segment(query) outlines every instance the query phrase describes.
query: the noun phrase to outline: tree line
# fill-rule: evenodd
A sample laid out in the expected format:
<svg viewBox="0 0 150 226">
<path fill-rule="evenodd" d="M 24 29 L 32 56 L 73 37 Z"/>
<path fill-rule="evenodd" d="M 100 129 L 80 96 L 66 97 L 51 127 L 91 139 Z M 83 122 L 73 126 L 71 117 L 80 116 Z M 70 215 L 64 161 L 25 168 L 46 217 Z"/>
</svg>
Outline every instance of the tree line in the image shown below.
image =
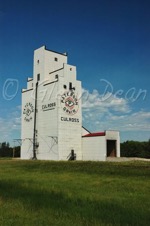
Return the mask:
<svg viewBox="0 0 150 226">
<path fill-rule="evenodd" d="M 0 157 L 20 157 L 20 146 L 18 146 L 14 148 L 10 147 L 10 146 L 9 142 L 4 142 L 0 143 Z"/>
<path fill-rule="evenodd" d="M 131 141 L 128 141 L 121 143 L 120 147 L 121 153 L 121 157 L 133 157 L 146 158 L 150 158 L 150 138 L 148 142 Z"/>
<path fill-rule="evenodd" d="M 145 142 L 133 141 L 127 141 L 120 144 L 121 156 L 122 157 L 133 157 L 146 158 L 150 158 L 150 138 L 149 141 Z M 20 157 L 20 146 L 18 146 L 14 148 L 10 147 L 9 143 L 8 142 L 4 142 L 0 144 L 0 157 Z"/>
</svg>

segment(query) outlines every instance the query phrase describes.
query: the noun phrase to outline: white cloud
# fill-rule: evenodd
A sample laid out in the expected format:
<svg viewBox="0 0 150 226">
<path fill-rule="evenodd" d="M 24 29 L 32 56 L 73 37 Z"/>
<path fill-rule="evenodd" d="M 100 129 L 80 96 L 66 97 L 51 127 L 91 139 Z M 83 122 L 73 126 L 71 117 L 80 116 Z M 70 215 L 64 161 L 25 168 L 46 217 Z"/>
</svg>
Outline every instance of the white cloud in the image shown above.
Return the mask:
<svg viewBox="0 0 150 226">
<path fill-rule="evenodd" d="M 120 119 L 116 120 L 120 123 L 120 128 L 125 131 L 150 131 L 150 112 L 139 111 L 139 112 L 134 113 L 130 114 L 123 118 L 123 122 L 121 126 L 122 119 L 121 121 Z"/>
<path fill-rule="evenodd" d="M 135 113 L 133 112 L 132 111 L 130 106 L 128 100 L 121 98 L 119 98 L 114 95 L 108 92 L 105 96 L 101 96 L 97 90 L 93 90 L 92 94 L 87 90 L 83 89 L 82 101 L 84 125 L 88 127 L 87 128 L 92 131 L 108 130 L 111 129 L 122 131 L 150 131 L 150 112 L 147 112 L 143 110 Z"/>
<path fill-rule="evenodd" d="M 117 112 L 130 112 L 130 107 L 129 109 L 128 101 L 122 98 L 119 98 L 114 95 L 115 94 L 109 93 L 109 92 L 104 95 L 100 95 L 97 90 L 93 90 L 93 92 L 91 93 L 88 91 L 84 89 L 83 88 L 82 99 L 82 105 L 83 111 L 89 111 L 89 110 L 94 108 L 97 109 L 101 109 L 101 112 L 105 112 L 109 109 L 113 110 Z"/>
<path fill-rule="evenodd" d="M 87 90 L 83 89 L 82 101 L 83 119 L 83 126 L 92 131 L 117 130 L 124 132 L 133 132 L 133 136 L 138 130 L 140 134 L 146 132 L 150 133 L 150 113 L 143 110 L 136 112 L 132 112 L 129 102 L 125 99 L 121 98 L 117 98 L 114 94 L 108 93 L 102 97 L 96 89 L 91 93 Z M 9 113 L 3 111 L 3 116 L 0 117 L 0 142 L 7 141 L 11 141 L 16 138 L 20 138 L 21 118 L 21 106 L 17 106 L 14 108 L 9 110 Z"/>
<path fill-rule="evenodd" d="M 21 115 L 20 110 L 20 109 L 17 105 L 17 107 L 10 110 L 10 114 L 9 112 L 8 115 L 1 117 L 0 118 L 0 142 L 7 141 L 9 141 L 16 138 L 21 138 L 19 137 L 15 137 L 18 136 L 18 132 L 20 135 L 21 120 L 20 113 Z"/>
</svg>

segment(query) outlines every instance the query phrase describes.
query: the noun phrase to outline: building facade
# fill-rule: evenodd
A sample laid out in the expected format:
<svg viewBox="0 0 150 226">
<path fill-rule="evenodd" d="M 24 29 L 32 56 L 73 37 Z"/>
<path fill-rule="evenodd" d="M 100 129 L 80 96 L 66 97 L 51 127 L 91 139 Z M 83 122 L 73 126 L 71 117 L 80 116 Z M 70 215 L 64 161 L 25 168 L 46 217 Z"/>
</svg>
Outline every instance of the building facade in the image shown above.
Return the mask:
<svg viewBox="0 0 150 226">
<path fill-rule="evenodd" d="M 111 131 L 107 131 L 102 142 L 102 137 L 97 138 L 97 148 L 92 150 L 91 151 L 95 157 L 89 157 L 92 155 L 88 147 L 92 147 L 93 140 L 90 135 L 86 137 L 85 136 L 91 133 L 82 127 L 82 113 L 81 98 L 82 94 L 81 85 L 81 81 L 78 81 L 76 77 L 76 67 L 68 64 L 67 61 L 67 53 L 63 54 L 48 50 L 44 46 L 34 51 L 34 59 L 33 78 L 28 78 L 27 83 L 27 89 L 22 89 L 22 124 L 21 137 L 22 141 L 21 152 L 21 159 L 30 159 L 34 158 L 44 160 L 67 160 L 71 159 L 82 160 L 105 160 L 107 156 L 107 141 L 106 139 L 107 135 Z M 119 135 L 114 135 L 119 132 L 112 131 L 111 135 L 116 142 L 115 148 L 116 150 L 116 156 L 120 157 L 120 144 Z M 98 151 L 98 147 L 102 145 L 104 146 L 103 151 L 100 155 L 95 155 L 94 153 Z"/>
</svg>

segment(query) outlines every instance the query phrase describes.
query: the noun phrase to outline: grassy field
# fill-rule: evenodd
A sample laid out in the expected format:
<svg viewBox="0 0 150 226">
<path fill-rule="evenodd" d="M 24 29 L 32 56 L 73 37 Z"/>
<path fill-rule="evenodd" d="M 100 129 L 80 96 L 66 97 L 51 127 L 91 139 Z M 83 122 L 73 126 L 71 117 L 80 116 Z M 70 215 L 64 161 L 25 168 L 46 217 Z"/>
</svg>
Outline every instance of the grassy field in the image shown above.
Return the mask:
<svg viewBox="0 0 150 226">
<path fill-rule="evenodd" d="M 60 226 L 89 226 L 95 225 L 106 226 L 114 225 L 119 226 L 131 225 L 135 226 L 137 225 L 148 226 L 150 223 L 150 162 L 124 162 L 120 163 L 106 162 L 61 162 L 39 161 L 0 160 L 0 225 L 3 226 Z"/>
</svg>

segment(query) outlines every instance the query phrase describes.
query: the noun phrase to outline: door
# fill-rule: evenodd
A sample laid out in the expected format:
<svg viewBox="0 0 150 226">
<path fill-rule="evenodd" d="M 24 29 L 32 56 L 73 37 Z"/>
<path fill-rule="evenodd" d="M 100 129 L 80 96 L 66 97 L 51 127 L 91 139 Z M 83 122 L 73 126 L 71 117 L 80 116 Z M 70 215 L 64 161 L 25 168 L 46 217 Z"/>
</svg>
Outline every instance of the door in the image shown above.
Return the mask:
<svg viewBox="0 0 150 226">
<path fill-rule="evenodd" d="M 107 157 L 116 157 L 116 140 L 107 140 Z"/>
</svg>

